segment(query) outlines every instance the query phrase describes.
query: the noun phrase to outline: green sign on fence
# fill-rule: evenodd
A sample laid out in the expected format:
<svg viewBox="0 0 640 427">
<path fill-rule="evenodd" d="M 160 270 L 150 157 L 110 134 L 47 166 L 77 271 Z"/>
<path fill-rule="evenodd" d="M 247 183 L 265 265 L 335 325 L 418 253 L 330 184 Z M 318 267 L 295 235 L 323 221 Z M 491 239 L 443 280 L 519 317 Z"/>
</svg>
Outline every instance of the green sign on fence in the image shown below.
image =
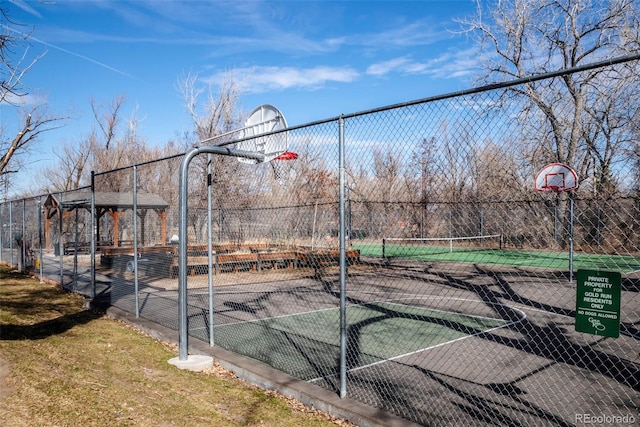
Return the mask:
<svg viewBox="0 0 640 427">
<path fill-rule="evenodd" d="M 575 330 L 581 332 L 615 338 L 619 337 L 620 325 L 621 274 L 617 272 L 609 272 L 585 270 L 577 270 L 577 286 Z"/>
</svg>

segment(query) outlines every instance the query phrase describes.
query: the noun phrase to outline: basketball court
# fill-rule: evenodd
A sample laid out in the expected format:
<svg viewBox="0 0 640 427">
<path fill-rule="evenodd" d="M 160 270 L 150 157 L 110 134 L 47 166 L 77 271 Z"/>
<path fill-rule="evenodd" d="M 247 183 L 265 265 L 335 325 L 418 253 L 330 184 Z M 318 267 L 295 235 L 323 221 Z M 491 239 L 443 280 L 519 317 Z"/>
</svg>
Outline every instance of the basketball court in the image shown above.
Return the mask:
<svg viewBox="0 0 640 427">
<path fill-rule="evenodd" d="M 569 425 L 579 413 L 614 413 L 617 408 L 637 408 L 640 372 L 637 362 L 639 352 L 640 256 L 576 251 L 573 245 L 573 191 L 578 185 L 575 173 L 563 164 L 548 164 L 535 177 L 535 189 L 564 202 L 562 224 L 545 228 L 538 222 L 543 239 L 524 242 L 532 229 L 525 206 L 516 225 L 508 226 L 515 216 L 511 204 L 491 218 L 493 210 L 479 212 L 470 204 L 465 221 L 474 232 L 488 229 L 500 234 L 465 236 L 457 227 L 452 203 L 417 227 L 404 227 L 402 207 L 367 219 L 371 238 L 349 239 L 352 229 L 345 229 L 347 183 L 341 174 L 337 182 L 339 196 L 330 201 L 322 233 L 316 233 L 317 203 L 300 206 L 278 200 L 268 203 L 270 219 L 249 215 L 243 224 L 265 226 L 250 237 L 237 235 L 250 245 L 243 253 L 224 254 L 213 246 L 211 176 L 206 176 L 207 194 L 198 194 L 199 219 L 188 228 L 189 161 L 199 154 L 232 156 L 242 163 L 269 163 L 275 179 L 269 179 L 271 191 L 293 176 L 297 154 L 289 150 L 287 121 L 275 107 L 263 104 L 252 112 L 244 128 L 212 138 L 186 154 L 181 165 L 178 223 L 176 254 L 171 256 L 172 273 L 159 278 L 148 274 L 148 260 L 132 257 L 132 267 L 104 279 L 110 304 L 178 332 L 179 362 L 189 362 L 188 338 L 199 348 L 230 350 L 230 361 L 242 355 L 291 376 L 290 381 L 301 380 L 336 396 L 350 397 L 371 407 L 428 425 Z M 576 285 L 571 275 L 577 270 L 601 270 L 623 274 L 620 336 L 615 339 L 576 331 Z M 303 243 L 295 247 L 258 248 L 253 244 L 281 240 L 268 233 L 275 227 Z M 217 221 L 220 244 L 235 243 L 222 228 L 232 229 L 230 222 Z M 292 209 L 286 216 L 297 220 L 286 224 L 281 209 Z M 429 234 L 450 236 L 417 238 L 413 235 Z M 284 260 L 281 252 L 285 250 L 292 255 Z M 353 250 L 358 256 L 351 258 L 345 252 Z M 314 246 L 320 238 L 325 246 Z"/>
<path fill-rule="evenodd" d="M 608 386 L 607 395 L 598 397 L 603 411 L 628 394 L 628 387 L 637 388 L 638 366 L 620 364 L 620 353 L 632 360 L 640 349 L 635 338 L 624 334 L 617 341 L 621 349 L 615 357 L 598 349 L 598 343 L 607 338 L 579 334 L 573 329 L 575 287 L 552 272 L 533 269 L 528 277 L 512 267 L 444 262 L 420 263 L 397 260 L 392 264 L 366 263 L 349 268 L 350 288 L 347 295 L 347 373 L 349 380 L 349 394 L 383 409 L 393 401 L 385 401 L 371 381 L 402 396 L 406 406 L 416 411 L 416 419 L 428 419 L 439 425 L 465 416 L 459 404 L 489 391 L 494 398 L 484 403 L 507 421 L 525 423 L 544 420 L 550 414 L 536 413 L 549 405 L 550 393 L 539 384 L 555 387 L 554 398 L 562 400 L 563 414 L 554 414 L 560 419 L 569 419 L 581 409 L 580 404 L 593 398 L 589 387 L 581 387 L 572 370 L 588 369 L 591 377 Z M 319 277 L 312 274 L 294 279 L 259 283 L 216 286 L 213 295 L 214 317 L 213 334 L 215 345 L 266 363 L 292 376 L 335 391 L 339 391 L 340 345 L 339 281 L 335 269 Z M 209 341 L 209 296 L 206 289 L 189 289 L 189 334 L 205 342 Z M 175 291 L 158 291 L 148 297 L 145 310 L 150 310 L 158 298 L 176 299 Z M 636 292 L 626 303 L 626 309 L 637 307 L 640 301 Z M 440 394 L 437 405 L 423 396 Z M 244 273 L 258 280 L 258 274 Z M 415 381 L 416 376 L 424 377 L 425 381 Z"/>
<path fill-rule="evenodd" d="M 575 288 L 564 272 L 582 268 L 607 268 L 629 273 L 640 269 L 640 257 L 576 254 L 572 245 L 568 252 L 533 251 L 507 247 L 502 235 L 447 238 L 440 242 L 425 239 L 385 239 L 380 243 L 355 245 L 365 262 L 349 268 L 346 294 L 341 288 L 342 274 L 338 268 L 321 269 L 291 280 L 216 288 L 212 291 L 191 289 L 186 305 L 187 279 L 183 269 L 178 292 L 180 305 L 181 357 L 186 357 L 186 340 L 188 335 L 263 362 L 283 372 L 342 394 L 347 383 L 346 393 L 360 401 L 394 412 L 393 405 L 401 398 L 405 417 L 448 426 L 452 420 L 475 422 L 477 415 L 464 410 L 471 400 L 474 412 L 481 406 L 489 424 L 530 424 L 554 418 L 565 421 L 583 410 L 579 403 L 597 401 L 603 412 L 639 386 L 640 368 L 629 362 L 639 351 L 636 331 L 627 328 L 616 343 L 619 348 L 615 356 L 597 348 L 604 338 L 575 332 Z M 552 164 L 542 169 L 536 178 L 537 191 L 560 193 L 576 188 L 575 174 L 564 165 Z M 607 395 L 595 398 L 593 387 L 549 394 L 549 387 L 561 388 L 581 381 L 596 382 L 607 389 Z M 632 308 L 640 305 L 638 292 L 626 299 L 624 318 L 636 322 Z M 543 411 L 553 403 L 560 409 L 553 415 Z M 575 380 L 574 369 L 583 371 L 580 380 Z M 436 394 L 435 402 L 424 396 Z M 340 375 L 346 367 L 346 379 Z"/>
</svg>

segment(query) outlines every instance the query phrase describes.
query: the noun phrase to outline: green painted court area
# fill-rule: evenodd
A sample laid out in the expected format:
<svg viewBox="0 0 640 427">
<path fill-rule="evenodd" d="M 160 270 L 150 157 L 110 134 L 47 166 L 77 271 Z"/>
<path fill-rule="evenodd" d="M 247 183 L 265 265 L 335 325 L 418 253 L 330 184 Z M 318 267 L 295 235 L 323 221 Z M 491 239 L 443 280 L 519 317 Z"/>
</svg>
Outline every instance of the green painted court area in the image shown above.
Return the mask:
<svg viewBox="0 0 640 427">
<path fill-rule="evenodd" d="M 421 260 L 467 263 L 495 264 L 509 266 L 521 266 L 568 270 L 569 266 L 569 252 L 535 251 L 511 249 L 458 248 L 454 247 L 419 245 L 403 245 L 387 244 L 384 250 L 386 258 L 403 258 Z M 597 254 L 588 254 L 579 252 L 574 254 L 574 270 L 583 269 L 616 271 L 622 273 L 629 273 L 640 269 L 640 257 L 632 256 Z M 352 248 L 360 250 L 362 256 L 382 257 L 382 244 L 354 244 Z"/>
<path fill-rule="evenodd" d="M 481 333 L 507 324 L 504 320 L 424 308 L 389 302 L 377 302 L 368 304 L 348 306 L 346 310 L 347 324 L 347 366 L 351 369 L 410 354 L 462 338 Z M 339 367 L 340 325 L 339 308 L 328 309 L 268 319 L 217 326 L 215 332 L 218 342 L 226 348 L 275 365 L 281 370 L 307 380 L 320 377 L 335 375 Z"/>
</svg>

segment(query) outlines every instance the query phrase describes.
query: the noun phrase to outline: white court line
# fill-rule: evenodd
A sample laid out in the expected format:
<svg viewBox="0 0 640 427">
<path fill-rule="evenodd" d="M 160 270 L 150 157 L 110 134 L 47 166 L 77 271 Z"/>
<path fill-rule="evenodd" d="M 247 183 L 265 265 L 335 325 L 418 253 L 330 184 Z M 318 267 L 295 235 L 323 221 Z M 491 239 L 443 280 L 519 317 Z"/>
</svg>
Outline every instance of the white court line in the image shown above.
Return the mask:
<svg viewBox="0 0 640 427">
<path fill-rule="evenodd" d="M 381 364 L 390 361 L 440 347 L 496 330 L 512 326 L 525 320 L 527 316 L 522 310 L 505 304 L 491 304 L 504 306 L 517 311 L 521 313 L 522 318 L 516 321 L 500 326 L 445 342 L 411 352 L 403 354 L 348 370 L 348 372 L 353 372 Z M 401 295 L 410 295 L 403 298 L 392 298 L 359 304 L 352 304 L 347 307 L 355 307 L 378 303 L 391 303 L 398 301 L 416 299 L 442 299 L 462 301 L 484 304 L 488 303 L 479 300 L 463 298 L 453 298 L 444 296 L 426 295 L 418 295 L 410 293 L 401 293 Z M 229 326 L 253 323 L 270 320 L 310 314 L 339 309 L 339 307 L 330 307 L 323 309 L 303 312 L 243 321 L 214 325 L 214 329 Z M 454 312 L 456 314 L 479 318 L 495 320 L 500 320 L 500 319 L 481 316 L 476 316 Z M 315 382 L 323 379 L 337 376 L 337 374 L 310 379 L 308 382 Z M 447 311 L 434 309 L 429 310 L 445 313 L 453 313 Z M 375 294 L 377 292 L 367 292 Z"/>
<path fill-rule="evenodd" d="M 257 319 L 241 321 L 216 325 L 214 327 L 219 327 L 249 323 L 259 322 L 265 320 L 270 320 L 301 315 L 317 313 L 329 310 L 335 310 L 340 308 L 336 306 L 315 310 L 296 313 L 279 315 L 280 316 L 266 317 Z M 394 298 L 386 300 L 375 301 L 377 302 L 387 302 L 406 299 L 411 299 L 427 297 L 427 298 L 434 297 L 429 295 L 420 295 L 404 292 L 396 295 L 407 295 L 411 297 L 399 298 Z M 324 292 L 314 290 L 312 291 L 305 291 L 304 293 L 308 292 L 313 293 Z M 378 292 L 360 292 L 367 294 L 378 294 Z M 364 305 L 362 304 L 350 304 L 348 307 Z M 243 292 L 230 292 L 227 294 L 240 294 Z"/>
<path fill-rule="evenodd" d="M 237 322 L 214 325 L 214 328 L 219 327 L 235 325 L 249 323 L 253 323 L 257 322 L 296 316 L 317 313 L 330 310 L 337 310 L 340 308 L 337 306 L 335 307 L 330 307 L 323 309 L 302 312 L 290 314 L 285 314 L 277 316 L 260 318 L 258 319 L 239 321 Z M 409 295 L 412 297 L 398 298 L 394 298 L 386 300 L 382 300 L 360 304 L 349 304 L 348 307 L 361 306 L 367 304 L 371 304 L 377 302 L 389 302 L 401 300 L 414 299 L 418 298 L 421 299 L 425 297 L 428 298 L 434 298 L 438 296 L 423 295 L 419 295 L 408 293 L 400 293 L 400 295 Z M 376 294 L 376 292 L 365 292 L 370 293 Z"/>
<path fill-rule="evenodd" d="M 457 315 L 489 320 L 503 320 L 497 318 L 475 315 L 468 314 L 464 313 L 454 312 L 432 308 L 428 308 L 416 307 L 416 308 L 432 311 L 434 312 L 450 314 L 452 313 Z M 386 301 L 377 301 L 372 303 L 368 303 L 364 305 L 379 303 L 377 302 L 386 303 L 393 305 L 402 305 L 406 307 L 414 307 L 416 306 L 409 306 L 402 304 L 395 303 L 394 301 L 399 301 L 404 300 L 415 299 L 417 298 L 396 298 Z M 453 300 L 474 301 L 470 299 L 452 298 L 448 298 Z M 428 299 L 433 299 L 437 296 L 424 296 L 430 298 Z M 476 302 L 483 304 L 487 303 L 480 301 Z M 504 305 L 503 303 L 499 305 Z"/>
<path fill-rule="evenodd" d="M 329 310 L 337 310 L 337 307 L 331 307 L 329 308 L 323 309 L 304 312 L 290 314 L 286 314 L 278 316 L 267 317 L 256 319 L 239 321 L 235 322 L 214 325 L 214 329 L 229 326 L 247 324 L 270 320 L 297 316 L 301 315 L 317 313 Z M 205 327 L 198 327 L 190 330 L 197 330 L 206 329 Z M 217 314 L 221 316 L 221 313 Z"/>
<path fill-rule="evenodd" d="M 350 369 L 346 372 L 354 372 L 381 364 L 404 357 L 413 355 L 422 352 L 430 350 L 480 335 L 517 324 L 523 321 L 527 318 L 526 313 L 519 309 L 503 304 L 492 304 L 495 305 L 501 305 L 517 311 L 521 313 L 522 317 L 521 319 L 493 328 L 470 335 L 469 335 L 421 349 L 369 364 Z M 335 377 L 339 374 L 335 374 L 307 380 L 310 382 L 320 381 L 326 378 Z M 446 298 L 452 300 L 467 301 L 478 302 L 482 303 L 482 301 L 466 299 L 464 298 Z M 437 295 L 429 298 L 432 299 L 438 298 Z M 500 320 L 500 319 L 487 318 L 487 319 Z M 447 297 L 439 297 L 441 300 Z M 479 316 L 471 316 L 474 317 L 481 317 Z"/>
<path fill-rule="evenodd" d="M 289 317 L 293 317 L 303 315 L 317 313 L 330 310 L 337 310 L 339 307 L 331 307 L 323 309 L 309 311 L 290 314 L 286 314 L 278 316 L 266 317 L 257 319 L 241 321 L 216 325 L 213 328 L 243 324 L 252 323 L 277 319 Z M 222 312 L 218 315 L 223 314 Z"/>
</svg>

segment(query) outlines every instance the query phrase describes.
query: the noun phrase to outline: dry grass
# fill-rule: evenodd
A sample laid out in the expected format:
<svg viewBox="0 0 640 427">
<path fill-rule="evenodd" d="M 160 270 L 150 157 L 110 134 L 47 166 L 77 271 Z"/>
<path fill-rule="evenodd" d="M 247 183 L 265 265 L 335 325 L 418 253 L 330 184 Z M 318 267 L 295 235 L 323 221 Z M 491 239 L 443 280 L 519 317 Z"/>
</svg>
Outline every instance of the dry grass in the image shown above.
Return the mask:
<svg viewBox="0 0 640 427">
<path fill-rule="evenodd" d="M 217 366 L 200 373 L 177 369 L 167 362 L 178 354 L 175 346 L 158 341 L 123 323 L 85 309 L 81 298 L 0 267 L 0 425 L 9 426 L 229 426 L 312 426 L 349 425 L 343 421 L 333 419 L 276 393 L 258 389 Z"/>
</svg>

